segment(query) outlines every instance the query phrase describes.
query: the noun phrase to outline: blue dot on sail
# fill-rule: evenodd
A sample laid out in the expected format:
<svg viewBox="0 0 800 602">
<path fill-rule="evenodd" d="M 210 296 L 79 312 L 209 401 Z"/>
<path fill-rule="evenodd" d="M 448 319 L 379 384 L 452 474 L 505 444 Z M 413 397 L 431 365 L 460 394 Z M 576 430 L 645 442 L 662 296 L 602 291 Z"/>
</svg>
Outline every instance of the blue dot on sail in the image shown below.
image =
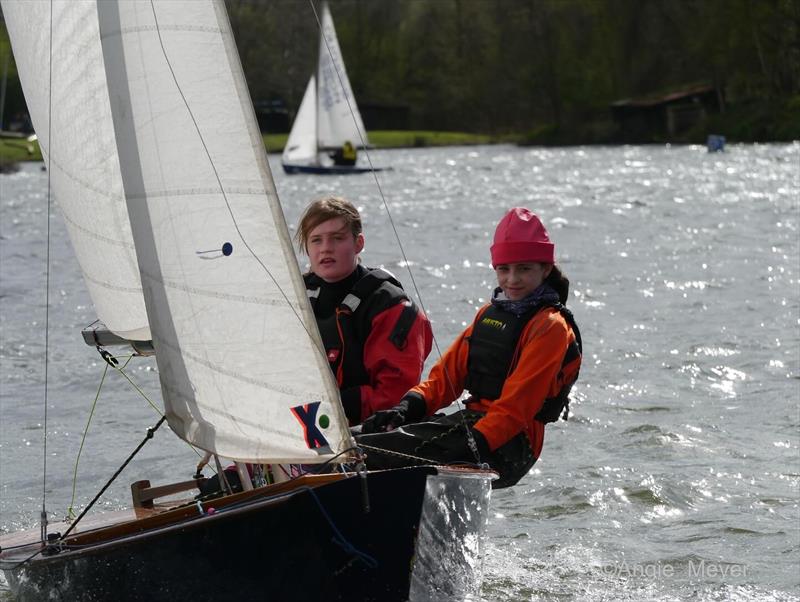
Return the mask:
<svg viewBox="0 0 800 602">
<path fill-rule="evenodd" d="M 222 252 L 224 256 L 229 256 L 231 255 L 233 251 L 233 247 L 231 243 L 227 242 L 223 244 L 222 248 Z"/>
</svg>

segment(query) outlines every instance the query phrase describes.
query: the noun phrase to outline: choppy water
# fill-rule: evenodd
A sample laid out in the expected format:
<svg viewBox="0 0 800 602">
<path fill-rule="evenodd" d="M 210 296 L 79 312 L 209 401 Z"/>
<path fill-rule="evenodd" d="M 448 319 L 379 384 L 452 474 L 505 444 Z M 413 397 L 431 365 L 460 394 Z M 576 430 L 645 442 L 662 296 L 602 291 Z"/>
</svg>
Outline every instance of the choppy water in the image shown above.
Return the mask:
<svg viewBox="0 0 800 602">
<path fill-rule="evenodd" d="M 570 422 L 548 426 L 543 455 L 530 475 L 514 488 L 494 493 L 482 599 L 493 601 L 543 599 L 576 600 L 800 600 L 800 179 L 800 144 L 732 146 L 723 154 L 707 154 L 702 146 L 545 149 L 494 147 L 375 151 L 373 161 L 395 166 L 379 179 L 440 346 L 446 346 L 487 298 L 494 281 L 487 254 L 494 225 L 509 206 L 526 205 L 540 214 L 550 230 L 562 266 L 573 282 L 571 306 L 582 328 L 586 355 Z M 0 176 L 0 527 L 9 532 L 37 524 L 42 501 L 44 261 L 46 174 L 28 165 L 18 174 Z M 105 364 L 79 340 L 79 330 L 95 317 L 59 217 L 53 221 L 46 505 L 53 518 L 61 518 L 69 505 L 75 458 Z M 95 410 L 79 472 L 76 507 L 86 503 L 135 446 L 158 416 L 118 374 L 108 376 Z M 290 225 L 311 198 L 335 191 L 361 207 L 367 235 L 366 264 L 388 266 L 409 286 L 410 280 L 372 176 L 328 177 L 283 176 L 276 155 L 271 160 Z M 194 470 L 195 455 L 167 432 L 159 432 L 102 501 L 108 509 L 128 504 L 128 482 L 145 477 L 155 481 L 188 477 Z M 151 363 L 136 359 L 128 371 L 155 401 L 160 397 Z"/>
</svg>

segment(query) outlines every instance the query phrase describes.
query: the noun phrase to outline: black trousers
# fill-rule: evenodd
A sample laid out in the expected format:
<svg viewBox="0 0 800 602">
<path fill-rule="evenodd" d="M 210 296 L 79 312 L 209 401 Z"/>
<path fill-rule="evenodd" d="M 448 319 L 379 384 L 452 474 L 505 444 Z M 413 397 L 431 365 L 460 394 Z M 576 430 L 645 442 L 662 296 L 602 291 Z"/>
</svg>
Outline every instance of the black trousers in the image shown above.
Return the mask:
<svg viewBox="0 0 800 602">
<path fill-rule="evenodd" d="M 425 421 L 406 425 L 387 433 L 360 434 L 355 436 L 356 443 L 366 452 L 366 467 L 371 470 L 397 468 L 418 465 L 477 464 L 484 462 L 499 474 L 499 479 L 494 481 L 492 486 L 496 489 L 514 485 L 526 474 L 535 463 L 528 437 L 523 431 L 485 457 L 477 458 L 475 453 L 469 448 L 466 429 L 472 427 L 484 414 L 471 410 L 462 410 L 448 415 L 438 414 Z"/>
</svg>

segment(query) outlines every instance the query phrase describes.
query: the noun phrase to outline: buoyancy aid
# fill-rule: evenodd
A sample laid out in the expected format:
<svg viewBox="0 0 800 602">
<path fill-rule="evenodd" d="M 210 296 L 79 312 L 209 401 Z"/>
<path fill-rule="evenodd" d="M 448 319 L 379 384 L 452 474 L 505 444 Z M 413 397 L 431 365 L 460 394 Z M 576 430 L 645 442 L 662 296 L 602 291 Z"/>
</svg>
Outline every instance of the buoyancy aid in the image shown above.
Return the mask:
<svg viewBox="0 0 800 602">
<path fill-rule="evenodd" d="M 526 326 L 538 312 L 549 306 L 558 310 L 573 330 L 576 339 L 569 344 L 557 376 L 559 389 L 556 395 L 545 400 L 541 409 L 534 418 L 543 423 L 556 422 L 563 411 L 565 421 L 569 412 L 569 393 L 578 376 L 582 357 L 582 342 L 578 327 L 571 312 L 559 303 L 543 303 L 518 316 L 491 305 L 478 317 L 469 338 L 468 367 L 465 387 L 473 397 L 489 400 L 494 400 L 500 397 L 505 380 L 515 369 L 520 353 L 520 337 Z"/>
<path fill-rule="evenodd" d="M 380 268 L 360 268 L 367 272 L 358 279 L 332 314 L 325 316 L 317 316 L 317 322 L 329 363 L 340 389 L 366 384 L 370 382 L 363 360 L 364 345 L 369 334 L 373 319 L 382 312 L 400 303 L 404 304 L 404 308 L 388 337 L 391 343 L 399 349 L 403 349 L 410 331 L 418 316 L 418 309 L 404 292 L 401 284 L 391 273 Z M 321 287 L 325 284 L 315 273 L 304 274 L 307 293 L 313 310 Z"/>
<path fill-rule="evenodd" d="M 349 142 L 345 142 L 342 148 L 342 158 L 349 161 L 355 161 L 357 157 L 356 150 L 354 146 Z"/>
</svg>

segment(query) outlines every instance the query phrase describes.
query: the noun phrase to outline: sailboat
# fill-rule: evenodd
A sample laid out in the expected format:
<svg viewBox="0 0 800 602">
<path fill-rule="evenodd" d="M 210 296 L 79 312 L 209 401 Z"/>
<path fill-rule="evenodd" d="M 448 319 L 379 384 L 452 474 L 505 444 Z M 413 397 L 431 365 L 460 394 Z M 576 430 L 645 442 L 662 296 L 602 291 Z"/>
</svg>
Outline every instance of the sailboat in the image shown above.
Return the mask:
<svg viewBox="0 0 800 602">
<path fill-rule="evenodd" d="M 359 458 L 324 354 L 256 123 L 223 0 L 2 0 L 2 10 L 51 183 L 102 327 L 95 327 L 83 336 L 94 346 L 129 345 L 139 353 L 155 353 L 167 424 L 176 435 L 209 454 L 237 462 L 245 490 L 209 500 L 195 497 L 200 479 L 154 486 L 142 479 L 132 485 L 132 507 L 65 523 L 43 523 L 37 528 L 0 537 L 0 567 L 17 599 L 118 600 L 363 599 L 396 600 L 473 595 L 479 583 L 480 536 L 486 525 L 492 472 L 469 468 L 427 466 L 376 472 L 348 468 Z M 280 466 L 334 466 L 333 472 L 286 477 Z M 272 482 L 251 484 L 246 466 L 272 466 Z M 163 496 L 185 491 L 185 501 L 164 501 Z"/>
<path fill-rule="evenodd" d="M 282 163 L 284 171 L 288 174 L 304 173 L 321 174 L 341 174 L 379 171 L 383 168 L 362 165 L 336 165 L 330 155 L 348 143 L 359 149 L 369 145 L 367 135 L 346 71 L 332 17 L 327 3 L 323 2 L 321 6 L 319 47 L 316 73 L 310 77 L 283 152 Z"/>
</svg>

